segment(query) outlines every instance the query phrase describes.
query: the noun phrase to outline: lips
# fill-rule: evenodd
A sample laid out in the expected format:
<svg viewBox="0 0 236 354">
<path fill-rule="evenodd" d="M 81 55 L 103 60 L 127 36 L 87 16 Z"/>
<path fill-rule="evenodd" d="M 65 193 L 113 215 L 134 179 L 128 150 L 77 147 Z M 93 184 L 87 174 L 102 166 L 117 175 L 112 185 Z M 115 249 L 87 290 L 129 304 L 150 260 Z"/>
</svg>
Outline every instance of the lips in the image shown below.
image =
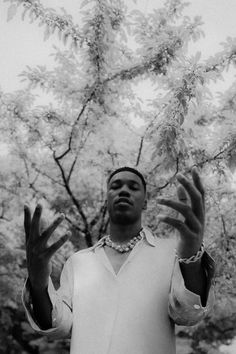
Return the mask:
<svg viewBox="0 0 236 354">
<path fill-rule="evenodd" d="M 115 203 L 116 204 L 127 204 L 132 205 L 131 201 L 127 198 L 122 197 L 118 199 Z"/>
</svg>

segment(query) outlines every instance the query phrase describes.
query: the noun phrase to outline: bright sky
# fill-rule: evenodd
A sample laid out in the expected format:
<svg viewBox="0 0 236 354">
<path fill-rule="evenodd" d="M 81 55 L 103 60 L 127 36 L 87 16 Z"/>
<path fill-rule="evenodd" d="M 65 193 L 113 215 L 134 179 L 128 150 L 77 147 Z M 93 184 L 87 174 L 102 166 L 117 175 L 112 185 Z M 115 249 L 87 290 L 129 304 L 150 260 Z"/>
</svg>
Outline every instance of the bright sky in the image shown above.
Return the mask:
<svg viewBox="0 0 236 354">
<path fill-rule="evenodd" d="M 19 8 L 17 15 L 11 21 L 7 22 L 7 10 L 10 3 L 0 0 L 0 68 L 0 87 L 5 92 L 10 92 L 23 87 L 18 76 L 24 69 L 27 64 L 31 66 L 38 65 L 42 65 L 53 66 L 53 61 L 51 55 L 53 43 L 63 47 L 62 43 L 56 37 L 51 37 L 46 41 L 43 40 L 43 28 L 38 27 L 36 23 L 30 24 L 27 15 L 25 21 L 21 21 L 21 12 Z M 235 20 L 236 8 L 236 0 L 189 0 L 190 5 L 186 8 L 185 13 L 192 17 L 198 15 L 202 16 L 204 24 L 202 28 L 205 33 L 205 37 L 190 46 L 190 53 L 201 51 L 203 60 L 221 50 L 220 43 L 225 40 L 227 36 L 236 37 L 236 24 Z M 64 7 L 67 11 L 73 15 L 75 22 L 79 15 L 81 0 L 40 0 L 45 6 L 57 8 Z M 126 0 L 125 3 L 135 8 L 136 7 L 146 13 L 150 11 L 154 8 L 159 8 L 164 4 L 164 0 Z M 235 78 L 235 70 L 230 70 L 225 76 L 225 82 L 220 82 L 216 85 L 211 86 L 213 92 L 219 90 L 225 90 Z"/>
</svg>

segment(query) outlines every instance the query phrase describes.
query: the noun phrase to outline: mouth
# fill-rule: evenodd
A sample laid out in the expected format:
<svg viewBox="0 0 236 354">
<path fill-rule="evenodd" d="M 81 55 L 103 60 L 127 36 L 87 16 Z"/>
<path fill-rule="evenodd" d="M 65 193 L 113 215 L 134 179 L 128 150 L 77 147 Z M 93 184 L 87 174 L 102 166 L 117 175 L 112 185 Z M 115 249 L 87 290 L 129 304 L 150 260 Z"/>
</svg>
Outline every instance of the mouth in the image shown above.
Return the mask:
<svg viewBox="0 0 236 354">
<path fill-rule="evenodd" d="M 129 199 L 122 197 L 118 199 L 115 203 L 116 204 L 131 205 L 132 205 L 132 204 Z"/>
</svg>

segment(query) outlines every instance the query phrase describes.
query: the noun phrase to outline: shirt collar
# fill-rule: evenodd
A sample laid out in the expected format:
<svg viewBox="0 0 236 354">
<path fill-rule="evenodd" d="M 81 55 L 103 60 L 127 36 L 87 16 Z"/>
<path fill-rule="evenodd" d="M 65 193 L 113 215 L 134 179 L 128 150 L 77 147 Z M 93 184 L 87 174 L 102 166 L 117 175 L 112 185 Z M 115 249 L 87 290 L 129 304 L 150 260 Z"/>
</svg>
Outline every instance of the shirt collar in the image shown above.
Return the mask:
<svg viewBox="0 0 236 354">
<path fill-rule="evenodd" d="M 155 247 L 156 245 L 155 238 L 152 232 L 149 228 L 145 227 L 141 230 L 141 235 L 143 235 L 146 240 L 150 245 Z M 95 249 L 95 248 L 103 246 L 103 241 L 106 236 L 102 237 L 92 248 L 93 249 Z"/>
<path fill-rule="evenodd" d="M 152 232 L 149 228 L 145 227 L 144 227 L 141 232 L 142 234 L 143 232 L 144 237 L 150 245 L 155 247 L 156 245 L 155 238 Z"/>
</svg>

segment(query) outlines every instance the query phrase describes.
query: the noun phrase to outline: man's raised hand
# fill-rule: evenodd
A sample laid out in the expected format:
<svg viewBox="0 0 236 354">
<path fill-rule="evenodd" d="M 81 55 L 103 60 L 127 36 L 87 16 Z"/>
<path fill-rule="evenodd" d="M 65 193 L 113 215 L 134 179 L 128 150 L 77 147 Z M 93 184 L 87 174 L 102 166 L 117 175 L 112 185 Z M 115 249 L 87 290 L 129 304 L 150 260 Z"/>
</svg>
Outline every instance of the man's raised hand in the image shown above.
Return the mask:
<svg viewBox="0 0 236 354">
<path fill-rule="evenodd" d="M 31 212 L 28 206 L 24 206 L 24 224 L 26 240 L 26 253 L 27 265 L 30 283 L 33 288 L 36 289 L 42 290 L 46 288 L 48 284 L 48 280 L 51 272 L 51 265 L 50 261 L 55 252 L 67 241 L 71 234 L 68 232 L 52 245 L 48 246 L 47 243 L 52 234 L 64 219 L 64 215 L 62 214 L 58 217 L 40 234 L 40 221 L 42 213 L 42 207 L 38 204 L 31 219 Z"/>
<path fill-rule="evenodd" d="M 177 174 L 177 179 L 180 184 L 177 190 L 178 201 L 164 198 L 158 198 L 158 203 L 172 208 L 177 211 L 183 216 L 184 220 L 179 219 L 166 216 L 159 217 L 159 220 L 164 222 L 172 226 L 178 230 L 180 235 L 180 241 L 178 247 L 178 253 L 181 258 L 187 258 L 197 253 L 201 246 L 203 239 L 205 217 L 204 194 L 204 190 L 197 170 L 195 167 L 191 170 L 192 178 L 192 182 L 182 174 Z M 190 201 L 190 206 L 187 202 L 189 197 Z"/>
</svg>

